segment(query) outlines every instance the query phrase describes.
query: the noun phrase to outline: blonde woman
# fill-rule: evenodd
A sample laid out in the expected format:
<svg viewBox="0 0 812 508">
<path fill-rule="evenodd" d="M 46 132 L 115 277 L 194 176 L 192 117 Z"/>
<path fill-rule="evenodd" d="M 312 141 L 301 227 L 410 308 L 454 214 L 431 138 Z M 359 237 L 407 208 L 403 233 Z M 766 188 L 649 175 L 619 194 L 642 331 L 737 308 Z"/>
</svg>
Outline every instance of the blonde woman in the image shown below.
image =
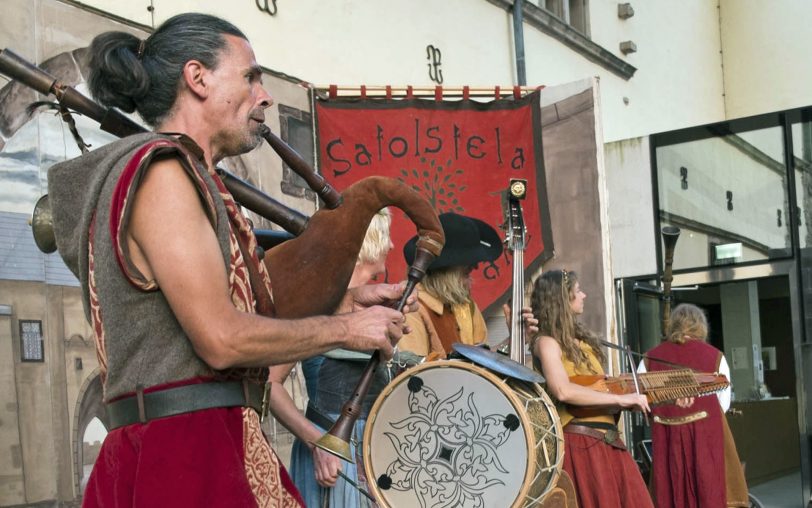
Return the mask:
<svg viewBox="0 0 812 508">
<path fill-rule="evenodd" d="M 620 439 L 614 414 L 619 409 L 650 411 L 645 395 L 636 394 L 619 395 L 601 392 L 570 382 L 570 377 L 576 375 L 603 374 L 606 359 L 597 336 L 578 321 L 578 317 L 583 313 L 586 295 L 582 290 L 576 274 L 565 270 L 551 270 L 535 280 L 531 301 L 532 312 L 538 320 L 539 333 L 531 341 L 535 365 L 546 377 L 548 393 L 559 402 L 558 409 L 564 431 L 565 450 L 564 469 L 572 477 L 580 508 L 652 507 L 652 502 L 636 464 Z M 571 406 L 600 407 L 600 415 L 576 419 L 570 411 Z"/>
<path fill-rule="evenodd" d="M 309 400 L 306 413 L 299 412 L 284 386 L 284 382 L 294 364 L 271 366 L 270 378 L 272 383 L 270 408 L 275 417 L 296 436 L 291 454 L 290 475 L 308 507 L 357 507 L 374 505 L 353 486 L 343 479 L 338 478 L 339 471 L 363 488 L 365 483 L 361 461 L 361 450 L 353 444 L 351 449 L 357 464 L 350 464 L 314 446 L 313 442 L 328 430 L 340 412 L 341 406 L 350 396 L 366 365 L 369 355 L 345 350 L 335 350 L 303 362 Z M 385 260 L 392 247 L 389 234 L 391 219 L 388 209 L 383 209 L 374 216 L 367 231 L 349 284 L 350 288 L 369 283 L 385 273 Z M 377 372 L 367 396 L 362 405 L 362 413 L 355 425 L 352 436 L 356 443 L 361 443 L 366 416 L 372 404 L 389 379 L 383 365 Z"/>
</svg>

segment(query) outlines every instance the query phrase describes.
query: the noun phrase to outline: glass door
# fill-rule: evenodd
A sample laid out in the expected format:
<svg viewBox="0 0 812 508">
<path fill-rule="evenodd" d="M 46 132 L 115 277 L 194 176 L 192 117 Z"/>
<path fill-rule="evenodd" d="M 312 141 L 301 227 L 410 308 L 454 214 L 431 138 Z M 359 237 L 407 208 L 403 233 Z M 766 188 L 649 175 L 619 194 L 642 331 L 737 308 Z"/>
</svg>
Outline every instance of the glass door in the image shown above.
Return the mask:
<svg viewBox="0 0 812 508">
<path fill-rule="evenodd" d="M 618 320 L 620 331 L 620 347 L 629 346 L 633 352 L 644 352 L 659 344 L 661 336 L 661 327 L 662 311 L 661 298 L 662 292 L 653 279 L 622 279 L 616 282 L 616 296 L 618 303 Z M 644 420 L 639 413 L 623 412 L 627 443 L 639 443 L 644 440 L 650 439 L 650 429 L 644 425 Z M 644 451 L 637 447 L 630 447 L 636 460 L 641 461 L 645 465 Z M 620 368 L 621 372 L 629 372 L 629 366 L 624 364 Z M 635 355 L 635 363 L 639 363 L 640 358 Z M 627 362 L 620 354 L 621 361 Z"/>
<path fill-rule="evenodd" d="M 806 506 L 808 499 L 808 471 L 810 443 L 803 431 L 808 412 L 804 385 L 809 383 L 802 374 L 805 350 L 802 346 L 796 279 L 791 262 L 744 269 L 732 269 L 675 276 L 672 308 L 681 303 L 693 303 L 704 310 L 709 320 L 709 343 L 723 352 L 731 369 L 733 401 L 727 416 L 751 491 L 767 506 Z M 661 295 L 652 280 L 620 280 L 616 286 L 624 341 L 634 350 L 644 352 L 659 343 L 661 335 Z M 638 461 L 643 459 L 643 450 L 636 444 L 650 437 L 650 429 L 640 416 L 627 414 L 628 435 Z"/>
</svg>

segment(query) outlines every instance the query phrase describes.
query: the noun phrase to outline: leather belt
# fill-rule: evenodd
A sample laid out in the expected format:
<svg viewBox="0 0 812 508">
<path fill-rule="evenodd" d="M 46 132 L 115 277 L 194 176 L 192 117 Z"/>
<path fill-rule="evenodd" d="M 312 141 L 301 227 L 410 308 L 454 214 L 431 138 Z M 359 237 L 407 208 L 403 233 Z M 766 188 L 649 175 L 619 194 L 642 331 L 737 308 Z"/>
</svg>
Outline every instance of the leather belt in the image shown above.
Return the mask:
<svg viewBox="0 0 812 508">
<path fill-rule="evenodd" d="M 564 433 L 578 434 L 587 436 L 601 441 L 615 448 L 626 450 L 624 442 L 620 438 L 619 430 L 613 425 L 608 425 L 605 432 L 593 427 L 581 424 L 571 423 L 563 427 Z"/>
<path fill-rule="evenodd" d="M 312 422 L 323 429 L 328 430 L 332 427 L 335 422 L 333 419 L 323 413 L 315 407 L 312 404 L 308 403 L 305 413 L 305 417 Z"/>
<path fill-rule="evenodd" d="M 674 426 L 687 424 L 706 418 L 708 415 L 706 411 L 698 411 L 700 412 L 678 417 L 663 417 L 655 415 L 653 419 L 655 423 L 658 423 L 663 425 Z"/>
<path fill-rule="evenodd" d="M 134 395 L 106 404 L 110 430 L 135 423 L 145 423 L 155 419 L 207 409 L 223 407 L 251 407 L 264 419 L 268 409 L 270 383 L 261 384 L 246 380 L 241 381 L 213 382 L 191 384 L 148 393 L 144 393 L 143 388 L 139 387 Z"/>
</svg>

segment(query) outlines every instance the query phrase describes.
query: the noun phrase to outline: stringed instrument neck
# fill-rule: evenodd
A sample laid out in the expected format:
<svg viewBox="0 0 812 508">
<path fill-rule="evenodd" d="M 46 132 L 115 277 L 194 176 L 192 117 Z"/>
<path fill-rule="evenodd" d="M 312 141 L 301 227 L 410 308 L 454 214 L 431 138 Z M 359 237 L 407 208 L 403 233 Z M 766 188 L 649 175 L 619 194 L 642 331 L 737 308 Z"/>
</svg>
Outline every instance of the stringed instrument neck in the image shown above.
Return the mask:
<svg viewBox="0 0 812 508">
<path fill-rule="evenodd" d="M 730 385 L 726 376 L 716 373 L 702 373 L 693 371 L 689 369 L 676 369 L 637 374 L 640 390 L 647 398 L 650 404 L 660 404 L 674 401 L 680 398 L 697 397 L 713 394 L 722 391 Z M 632 374 L 624 374 L 617 377 L 608 377 L 601 375 L 579 375 L 570 377 L 570 382 L 600 391 L 616 394 L 625 394 L 636 393 L 634 380 Z"/>
<path fill-rule="evenodd" d="M 524 252 L 526 244 L 526 230 L 520 200 L 525 199 L 527 190 L 527 181 L 522 179 L 511 179 L 508 190 L 508 199 L 506 215 L 506 236 L 505 243 L 513 255 L 512 286 L 512 298 L 510 324 L 510 359 L 521 364 L 525 364 L 526 337 L 522 317 L 522 311 L 524 307 Z"/>
<path fill-rule="evenodd" d="M 510 356 L 511 360 L 524 364 L 525 347 L 526 341 L 522 319 L 522 310 L 524 306 L 524 277 L 523 254 L 523 250 L 515 250 L 513 257 L 513 284 L 512 293 L 510 343 Z"/>
</svg>

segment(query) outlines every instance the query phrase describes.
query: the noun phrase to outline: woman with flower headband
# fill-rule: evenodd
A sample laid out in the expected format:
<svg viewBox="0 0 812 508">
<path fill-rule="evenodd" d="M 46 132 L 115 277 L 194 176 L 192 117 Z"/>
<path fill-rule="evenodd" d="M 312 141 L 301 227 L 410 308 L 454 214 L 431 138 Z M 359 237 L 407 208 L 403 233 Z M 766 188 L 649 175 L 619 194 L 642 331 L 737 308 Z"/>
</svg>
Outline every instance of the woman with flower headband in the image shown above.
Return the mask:
<svg viewBox="0 0 812 508">
<path fill-rule="evenodd" d="M 603 374 L 606 358 L 596 334 L 585 327 L 577 318 L 583 313 L 586 295 L 581 289 L 576 274 L 565 270 L 547 271 L 535 281 L 531 300 L 532 312 L 538 320 L 539 333 L 532 339 L 531 346 L 534 356 L 534 365 L 546 377 L 548 393 L 558 401 L 558 410 L 564 432 L 565 450 L 563 469 L 572 477 L 580 508 L 653 507 L 652 501 L 638 468 L 619 436 L 614 415 L 619 408 L 650 412 L 646 396 L 639 394 L 614 394 L 601 392 L 570 382 L 570 376 Z M 577 418 L 569 411 L 569 406 L 599 407 L 597 416 Z"/>
</svg>

